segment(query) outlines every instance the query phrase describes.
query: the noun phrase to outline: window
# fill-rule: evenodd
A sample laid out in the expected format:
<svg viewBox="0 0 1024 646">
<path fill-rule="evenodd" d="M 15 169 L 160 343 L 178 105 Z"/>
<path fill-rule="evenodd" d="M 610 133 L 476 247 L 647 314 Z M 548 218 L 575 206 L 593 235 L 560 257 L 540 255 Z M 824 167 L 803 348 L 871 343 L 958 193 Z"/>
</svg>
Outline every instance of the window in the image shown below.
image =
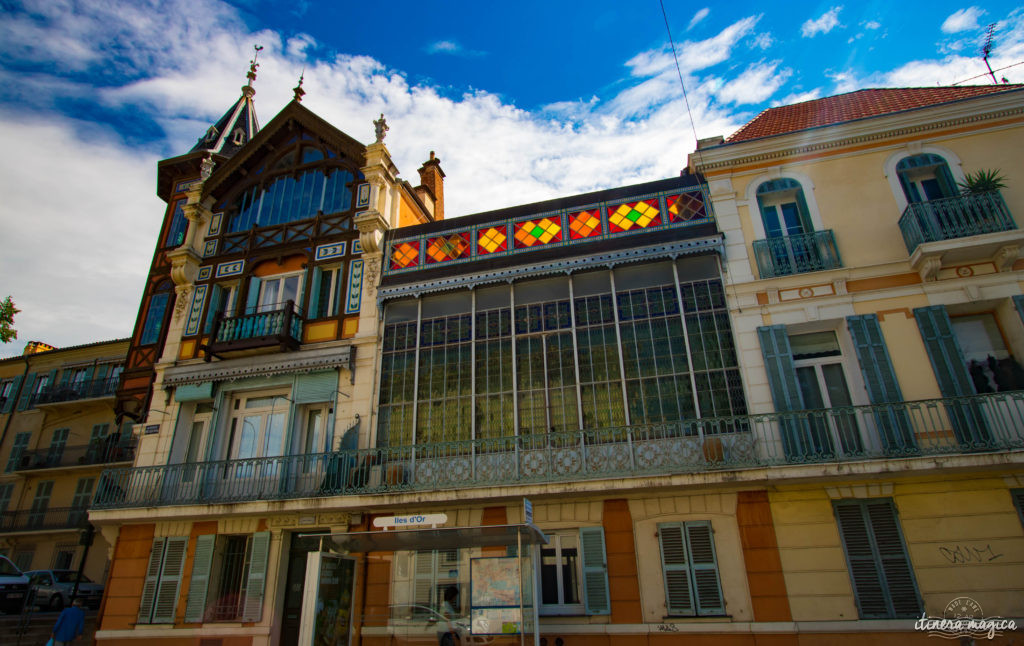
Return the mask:
<svg viewBox="0 0 1024 646">
<path fill-rule="evenodd" d="M 802 187 L 797 181 L 789 178 L 782 178 L 762 183 L 757 190 L 757 199 L 761 214 L 767 238 L 799 235 L 813 231 Z"/>
<path fill-rule="evenodd" d="M 27 570 L 31 570 L 35 552 L 34 550 L 34 546 L 20 546 L 18 550 L 14 552 L 13 563 L 23 572 Z"/>
<path fill-rule="evenodd" d="M 351 192 L 350 185 L 354 178 L 353 173 L 338 169 L 328 174 L 321 170 L 312 170 L 296 173 L 289 172 L 294 160 L 294 150 L 278 161 L 278 167 L 272 170 L 288 173 L 265 185 L 266 189 L 262 188 L 263 184 L 252 187 L 234 199 L 229 211 L 228 232 L 244 231 L 252 228 L 279 224 L 311 218 L 319 211 L 325 214 L 337 213 L 348 210 L 351 205 Z"/>
<path fill-rule="evenodd" d="M 211 289 L 211 294 L 204 324 L 203 333 L 211 333 L 214 319 L 219 312 L 223 317 L 231 317 L 234 313 L 236 302 L 237 284 L 214 284 Z"/>
<path fill-rule="evenodd" d="M 5 471 L 12 472 L 20 467 L 21 460 L 30 440 L 31 433 L 23 432 L 15 435 L 12 445 Z"/>
<path fill-rule="evenodd" d="M 455 609 L 459 615 L 465 614 L 463 609 L 467 600 L 463 590 L 465 575 L 460 578 L 461 566 L 460 568 L 461 551 L 457 549 L 448 550 L 423 550 L 415 552 L 414 565 L 415 580 L 414 584 L 413 613 L 418 614 L 427 614 L 430 609 L 440 612 L 445 592 L 448 587 L 455 586 L 460 592 L 458 598 L 461 607 Z"/>
<path fill-rule="evenodd" d="M 46 463 L 49 466 L 56 466 L 60 463 L 67 441 L 70 429 L 68 428 L 60 428 L 54 430 L 50 445 L 47 452 Z"/>
<path fill-rule="evenodd" d="M 920 616 L 923 608 L 898 521 L 896 507 L 891 499 L 837 500 L 833 504 L 861 619 L 890 618 L 910 618 Z"/>
<path fill-rule="evenodd" d="M 289 300 L 297 306 L 300 302 L 300 293 L 302 278 L 302 273 L 290 274 L 265 278 L 258 281 L 258 297 L 254 311 L 259 312 L 276 311 L 284 308 Z"/>
<path fill-rule="evenodd" d="M 853 406 L 843 364 L 843 359 L 836 331 L 826 331 L 814 333 L 795 335 L 789 337 L 799 387 L 805 409 L 816 410 Z M 823 439 L 822 446 L 815 447 L 817 452 L 831 453 L 834 446 L 839 446 L 844 454 L 859 453 L 863 451 L 857 420 L 852 413 L 830 413 L 823 417 L 812 417 L 809 421 L 815 428 L 813 435 Z"/>
<path fill-rule="evenodd" d="M 343 266 L 335 266 L 333 267 L 313 267 L 312 272 L 309 312 L 309 318 L 320 318 L 337 316 L 342 298 L 342 290 Z"/>
<path fill-rule="evenodd" d="M 160 537 L 154 539 L 140 601 L 138 624 L 173 623 L 189 537 L 185 536 L 179 537 Z"/>
<path fill-rule="evenodd" d="M 951 317 L 952 328 L 964 357 L 974 390 L 979 394 L 1024 389 L 1024 371 L 1007 350 L 1003 335 L 995 317 L 991 312 L 973 315 Z"/>
<path fill-rule="evenodd" d="M 689 521 L 658 524 L 658 536 L 660 545 L 666 595 L 667 614 L 671 616 L 690 616 L 725 615 L 725 610 L 714 544 L 711 521 Z"/>
<path fill-rule="evenodd" d="M 904 158 L 896 165 L 896 171 L 905 196 L 909 203 L 924 202 L 957 196 L 958 192 L 956 185 L 947 163 L 942 157 L 936 154 L 927 153 Z"/>
<path fill-rule="evenodd" d="M 256 394 L 239 396 L 234 399 L 231 417 L 228 444 L 228 459 L 243 460 L 254 458 L 280 456 L 285 454 L 285 426 L 289 410 L 289 401 L 286 393 L 274 394 Z M 276 470 L 276 465 L 262 465 L 250 462 L 238 464 L 236 477 L 250 477 L 262 475 L 272 475 Z"/>
<path fill-rule="evenodd" d="M 7 511 L 13 492 L 14 483 L 6 483 L 4 484 L 0 484 L 0 515 Z"/>
<path fill-rule="evenodd" d="M 548 533 L 549 543 L 541 548 L 540 579 L 542 612 L 546 614 L 583 614 L 583 607 L 581 595 L 581 565 L 579 557 L 579 547 L 578 532 L 566 532 Z"/>
<path fill-rule="evenodd" d="M 183 244 L 188 224 L 188 220 L 185 216 L 183 207 L 187 201 L 184 197 L 175 201 L 171 208 L 172 214 L 171 219 L 164 242 L 164 247 L 176 247 Z"/>
<path fill-rule="evenodd" d="M 121 375 L 124 369 L 123 364 L 111 364 L 106 378 L 106 382 L 109 387 L 107 390 L 112 390 L 118 386 Z"/>
<path fill-rule="evenodd" d="M 33 388 L 33 401 L 35 401 L 39 396 L 45 392 L 50 383 L 51 377 L 50 373 L 45 375 L 41 375 L 36 378 Z"/>
<path fill-rule="evenodd" d="M 185 614 L 185 621 L 191 623 L 207 621 L 235 621 L 258 622 L 261 618 L 270 540 L 270 532 L 260 532 L 252 535 L 201 535 L 196 538 L 192 572 Z"/>
<path fill-rule="evenodd" d="M 0 381 L 0 412 L 10 412 L 9 402 L 13 403 L 15 395 L 15 383 L 13 379 L 9 380 Z"/>
<path fill-rule="evenodd" d="M 57 570 L 68 570 L 73 568 L 78 547 L 73 543 L 57 544 L 55 548 L 51 564 L 51 568 Z M 69 577 L 71 582 L 73 583 L 74 578 Z M 83 576 L 83 582 L 86 578 Z"/>
<path fill-rule="evenodd" d="M 158 287 L 156 291 L 151 295 L 149 304 L 143 324 L 139 342 L 142 346 L 157 343 L 159 338 L 171 295 L 169 283 Z"/>
</svg>

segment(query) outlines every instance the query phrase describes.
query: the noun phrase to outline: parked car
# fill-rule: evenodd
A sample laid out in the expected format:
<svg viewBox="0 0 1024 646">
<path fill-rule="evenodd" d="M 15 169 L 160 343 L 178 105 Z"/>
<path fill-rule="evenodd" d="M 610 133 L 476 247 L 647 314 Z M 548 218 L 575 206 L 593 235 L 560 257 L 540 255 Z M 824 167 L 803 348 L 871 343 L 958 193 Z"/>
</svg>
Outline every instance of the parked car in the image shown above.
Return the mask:
<svg viewBox="0 0 1024 646">
<path fill-rule="evenodd" d="M 54 610 L 59 610 L 71 603 L 71 597 L 76 581 L 77 571 L 60 569 L 58 570 L 34 570 L 25 573 L 31 581 L 32 587 L 35 591 L 35 603 L 42 607 L 48 607 Z M 95 583 L 83 574 L 78 589 L 78 596 L 88 608 L 98 608 L 103 594 L 104 588 L 103 584 Z"/>
<path fill-rule="evenodd" d="M 450 621 L 434 609 L 420 605 L 399 604 L 390 606 L 390 615 L 388 625 L 388 632 L 391 637 L 391 643 L 407 646 L 424 645 L 436 646 L 440 641 L 440 636 L 447 631 L 450 624 L 455 633 L 455 646 L 470 646 L 488 644 L 494 641 L 494 637 L 486 635 L 473 635 L 470 629 L 469 617 L 454 617 Z"/>
<path fill-rule="evenodd" d="M 0 556 L 0 608 L 6 613 L 19 613 L 22 609 L 29 590 L 29 578 L 18 569 L 16 565 L 5 557 Z"/>
</svg>

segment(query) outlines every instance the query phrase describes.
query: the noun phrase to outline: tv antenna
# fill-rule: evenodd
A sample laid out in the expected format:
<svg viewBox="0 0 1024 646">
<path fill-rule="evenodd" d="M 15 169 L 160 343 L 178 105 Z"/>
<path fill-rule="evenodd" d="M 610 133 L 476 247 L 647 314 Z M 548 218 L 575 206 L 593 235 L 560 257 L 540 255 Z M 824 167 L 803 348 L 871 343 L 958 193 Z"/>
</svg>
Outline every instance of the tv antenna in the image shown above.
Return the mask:
<svg viewBox="0 0 1024 646">
<path fill-rule="evenodd" d="M 995 85 L 999 83 L 998 82 L 990 65 L 988 60 L 991 53 L 994 48 L 994 32 L 996 24 L 994 23 L 990 23 L 987 28 L 984 42 L 982 47 L 983 59 Z"/>
</svg>

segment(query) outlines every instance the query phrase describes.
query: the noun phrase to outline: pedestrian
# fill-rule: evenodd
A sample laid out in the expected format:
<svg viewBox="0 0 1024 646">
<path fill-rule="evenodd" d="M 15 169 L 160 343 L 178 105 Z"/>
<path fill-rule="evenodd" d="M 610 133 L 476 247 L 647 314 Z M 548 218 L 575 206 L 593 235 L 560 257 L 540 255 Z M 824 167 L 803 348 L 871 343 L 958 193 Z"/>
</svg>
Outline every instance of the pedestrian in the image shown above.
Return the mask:
<svg viewBox="0 0 1024 646">
<path fill-rule="evenodd" d="M 446 631 L 439 634 L 439 646 L 456 646 L 456 641 L 457 631 L 455 626 L 452 621 L 459 614 L 457 610 L 459 591 L 457 586 L 451 585 L 446 588 L 443 594 L 442 614 L 446 622 Z"/>
<path fill-rule="evenodd" d="M 71 606 L 64 609 L 59 616 L 53 629 L 51 637 L 53 641 L 53 646 L 70 646 L 72 642 L 82 635 L 84 631 L 84 612 L 82 609 L 82 599 L 76 598 Z"/>
</svg>

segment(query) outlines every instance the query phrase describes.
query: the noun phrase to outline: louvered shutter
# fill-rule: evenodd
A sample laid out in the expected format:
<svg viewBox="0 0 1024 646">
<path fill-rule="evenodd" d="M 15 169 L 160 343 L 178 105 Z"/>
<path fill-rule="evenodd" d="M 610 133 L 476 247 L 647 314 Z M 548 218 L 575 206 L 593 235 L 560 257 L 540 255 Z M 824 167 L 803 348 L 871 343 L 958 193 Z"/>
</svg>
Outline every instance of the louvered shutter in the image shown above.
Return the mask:
<svg viewBox="0 0 1024 646">
<path fill-rule="evenodd" d="M 88 387 L 88 383 L 92 380 L 95 372 L 95 365 L 89 365 L 84 372 L 82 383 L 82 388 L 84 389 Z"/>
<path fill-rule="evenodd" d="M 194 623 L 202 622 L 205 614 L 210 574 L 216 540 L 215 534 L 197 536 L 185 614 L 185 622 Z"/>
<path fill-rule="evenodd" d="M 310 276 L 309 305 L 306 312 L 307 318 L 312 319 L 319 318 L 320 314 L 319 310 L 320 304 L 320 292 L 321 282 L 323 278 L 321 268 L 313 266 L 310 270 Z"/>
<path fill-rule="evenodd" d="M 243 617 L 243 621 L 250 622 L 259 622 L 262 617 L 263 603 L 270 544 L 270 532 L 260 532 L 253 535 L 249 574 L 246 586 L 246 596 Z"/>
<path fill-rule="evenodd" d="M 140 606 L 138 618 L 138 623 L 143 624 L 152 623 L 152 615 L 157 589 L 159 582 L 166 540 L 165 538 L 154 538 L 150 557 L 146 572 L 146 576 L 140 600 Z"/>
<path fill-rule="evenodd" d="M 173 623 L 180 587 L 182 572 L 184 565 L 188 541 L 188 537 L 168 537 L 166 541 L 166 547 L 164 551 L 164 557 L 154 602 L 152 623 Z"/>
<path fill-rule="evenodd" d="M 797 378 L 786 325 L 774 325 L 757 328 L 775 410 L 779 412 L 797 411 L 805 409 Z M 789 459 L 799 459 L 809 454 L 816 454 L 815 444 L 811 439 L 811 429 L 805 420 L 800 420 L 793 416 L 787 416 L 779 421 L 784 452 Z"/>
<path fill-rule="evenodd" d="M 682 523 L 659 523 L 658 528 L 658 533 L 661 550 L 662 565 L 665 581 L 667 614 L 672 615 L 695 615 L 695 610 L 690 582 L 689 562 Z"/>
<path fill-rule="evenodd" d="M 73 371 L 72 369 L 64 369 L 61 374 L 61 378 L 59 383 L 61 387 L 65 386 L 70 380 L 71 375 Z"/>
<path fill-rule="evenodd" d="M 23 411 L 29 406 L 36 377 L 36 373 L 30 373 L 25 377 L 24 386 L 22 390 L 21 395 L 18 400 L 17 409 L 19 411 Z"/>
<path fill-rule="evenodd" d="M 872 534 L 878 554 L 880 568 L 891 605 L 892 617 L 916 617 L 920 615 L 922 608 L 917 590 L 916 584 L 899 525 L 895 507 L 891 500 L 868 500 L 863 503 L 872 529 Z"/>
<path fill-rule="evenodd" d="M 1016 507 L 1021 520 L 1022 525 L 1024 525 L 1024 489 L 1011 490 L 1011 494 L 1014 504 Z"/>
<path fill-rule="evenodd" d="M 579 529 L 585 610 L 589 615 L 605 615 L 610 614 L 610 599 L 604 531 L 603 527 L 589 527 Z"/>
<path fill-rule="evenodd" d="M 13 410 L 17 400 L 20 387 L 25 377 L 21 376 L 17 376 L 12 381 L 11 386 L 0 413 L 9 413 Z"/>
<path fill-rule="evenodd" d="M 725 615 L 724 602 L 718 572 L 711 521 L 692 521 L 685 523 L 686 537 L 689 550 L 696 602 L 697 613 L 701 615 Z"/>
<path fill-rule="evenodd" d="M 946 397 L 960 397 L 976 394 L 967 367 L 966 362 L 952 328 L 951 322 L 945 307 L 940 305 L 914 309 L 914 314 L 942 395 Z M 990 443 L 991 438 L 979 406 L 975 402 L 955 401 L 944 404 L 952 423 L 954 432 L 960 444 L 966 448 L 986 448 Z"/>
<path fill-rule="evenodd" d="M 246 304 L 246 313 L 252 313 L 257 311 L 258 307 L 258 302 L 261 280 L 257 277 L 254 276 L 249 279 L 249 283 Z"/>
<path fill-rule="evenodd" d="M 335 370 L 313 373 L 301 374 L 296 377 L 295 385 L 292 396 L 293 402 L 297 404 L 327 402 L 333 401 L 335 393 L 338 389 L 339 373 Z"/>
<path fill-rule="evenodd" d="M 877 405 L 894 402 L 902 402 L 903 398 L 876 314 L 847 317 L 847 325 L 854 343 L 858 359 L 871 403 Z M 905 409 L 898 407 L 884 407 L 877 409 L 874 415 L 884 449 L 889 453 L 902 453 L 913 452 L 916 448 L 910 419 Z"/>
<path fill-rule="evenodd" d="M 432 592 L 434 585 L 434 577 L 436 552 L 429 550 L 416 551 L 415 559 L 414 582 L 414 604 L 429 608 L 433 607 Z"/>
<path fill-rule="evenodd" d="M 944 198 L 956 197 L 959 193 L 956 183 L 947 164 L 944 161 L 935 168 L 935 174 L 936 180 L 939 185 Z"/>
<path fill-rule="evenodd" d="M 1012 300 L 1017 310 L 1018 314 L 1022 320 L 1022 323 L 1024 323 L 1024 295 L 1015 295 Z"/>
<path fill-rule="evenodd" d="M 917 616 L 921 607 L 914 579 L 891 500 L 837 501 L 834 506 L 861 619 L 907 617 Z"/>
</svg>

